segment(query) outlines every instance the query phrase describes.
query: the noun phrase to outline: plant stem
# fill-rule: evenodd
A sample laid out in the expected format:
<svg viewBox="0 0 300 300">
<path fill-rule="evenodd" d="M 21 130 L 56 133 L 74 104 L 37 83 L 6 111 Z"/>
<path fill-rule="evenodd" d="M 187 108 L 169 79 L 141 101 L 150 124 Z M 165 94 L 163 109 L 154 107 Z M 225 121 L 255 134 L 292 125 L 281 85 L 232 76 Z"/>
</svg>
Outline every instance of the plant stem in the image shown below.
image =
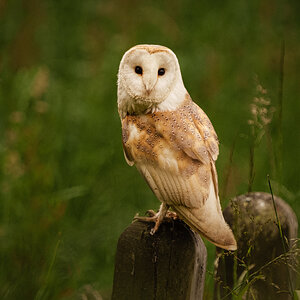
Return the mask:
<svg viewBox="0 0 300 300">
<path fill-rule="evenodd" d="M 36 295 L 35 300 L 37 300 L 42 299 L 45 291 L 47 287 L 51 272 L 53 268 L 57 253 L 61 240 L 59 239 L 56 244 L 56 245 L 53 256 L 49 267 L 48 270 L 45 281 L 41 288 L 38 291 Z"/>
<path fill-rule="evenodd" d="M 277 153 L 278 153 L 276 161 L 277 169 L 277 181 L 281 184 L 282 172 L 283 144 L 282 122 L 283 118 L 283 94 L 284 78 L 284 74 L 285 52 L 285 41 L 283 40 L 282 39 L 280 57 L 279 76 L 279 80 L 278 101 L 278 149 Z"/>
<path fill-rule="evenodd" d="M 294 291 L 293 293 L 293 287 L 288 266 L 287 258 L 286 254 L 287 252 L 284 238 L 280 221 L 278 215 L 276 206 L 275 202 L 272 188 L 269 175 L 267 175 L 269 188 L 271 193 L 274 210 L 275 212 L 276 220 L 279 231 L 282 244 L 284 253 L 285 263 L 287 268 L 288 278 L 290 289 L 290 294 L 293 300 Z"/>
<path fill-rule="evenodd" d="M 249 177 L 248 188 L 248 192 L 249 194 L 252 190 L 252 188 L 254 180 L 255 175 L 254 166 L 254 155 L 255 147 L 254 142 L 250 145 L 250 149 L 249 166 Z"/>
</svg>

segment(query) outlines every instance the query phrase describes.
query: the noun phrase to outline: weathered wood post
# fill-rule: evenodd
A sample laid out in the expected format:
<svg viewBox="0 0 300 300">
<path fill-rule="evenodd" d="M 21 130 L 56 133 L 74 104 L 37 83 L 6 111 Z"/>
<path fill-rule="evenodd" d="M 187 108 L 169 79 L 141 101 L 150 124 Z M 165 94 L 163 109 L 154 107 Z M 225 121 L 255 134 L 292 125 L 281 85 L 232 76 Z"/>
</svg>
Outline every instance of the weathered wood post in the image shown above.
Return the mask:
<svg viewBox="0 0 300 300">
<path fill-rule="evenodd" d="M 153 236 L 149 234 L 154 223 L 147 223 L 139 221 L 132 223 L 120 236 L 118 243 L 115 261 L 115 267 L 112 300 L 128 300 L 151 299 L 163 300 L 167 299 L 178 300 L 184 299 L 195 300 L 201 300 L 203 296 L 207 254 L 205 245 L 199 235 L 191 231 L 184 223 L 179 220 L 175 220 L 170 222 L 164 222 Z"/>
<path fill-rule="evenodd" d="M 295 282 L 295 273 L 293 270 L 296 264 L 297 251 L 294 242 L 297 237 L 298 225 L 296 215 L 288 204 L 278 197 L 274 197 L 278 216 L 281 226 L 284 240 L 282 240 L 277 222 L 273 203 L 271 195 L 267 193 L 257 192 L 243 195 L 237 197 L 232 200 L 231 205 L 224 210 L 224 215 L 225 219 L 231 227 L 235 235 L 238 246 L 237 252 L 232 254 L 217 248 L 216 275 L 214 299 L 232 299 L 232 294 L 239 293 L 246 299 L 266 300 L 270 299 L 275 300 L 285 300 L 292 299 L 290 292 Z"/>
</svg>

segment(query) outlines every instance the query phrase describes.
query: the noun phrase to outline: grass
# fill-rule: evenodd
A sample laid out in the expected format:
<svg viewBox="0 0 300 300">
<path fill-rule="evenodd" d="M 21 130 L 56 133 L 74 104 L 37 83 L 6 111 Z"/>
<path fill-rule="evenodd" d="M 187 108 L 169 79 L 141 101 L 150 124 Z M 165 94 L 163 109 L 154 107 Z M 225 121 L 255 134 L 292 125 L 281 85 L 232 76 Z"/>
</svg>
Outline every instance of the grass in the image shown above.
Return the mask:
<svg viewBox="0 0 300 300">
<path fill-rule="evenodd" d="M 62 240 L 58 240 L 56 245 L 52 259 L 50 263 L 48 271 L 44 282 L 41 287 L 38 291 L 34 299 L 37 300 L 39 300 L 45 298 L 45 293 L 47 288 L 48 282 L 49 284 L 50 275 L 54 265 L 57 254 L 58 248 L 61 241 Z"/>
<path fill-rule="evenodd" d="M 270 193 L 271 193 L 274 210 L 276 218 L 276 224 L 278 227 L 278 228 L 280 235 L 281 240 L 284 253 L 283 253 L 285 260 L 286 268 L 287 268 L 289 287 L 289 293 L 293 300 L 294 296 L 294 289 L 291 278 L 290 273 L 289 266 L 286 255 L 287 250 L 286 247 L 286 243 L 289 244 L 289 240 L 288 242 L 287 239 L 283 234 L 281 225 L 280 220 L 278 216 L 277 210 L 274 198 L 271 182 L 268 174 L 268 184 L 270 189 Z"/>
<path fill-rule="evenodd" d="M 252 246 L 250 244 L 246 255 L 242 258 L 239 250 L 235 253 L 221 251 L 217 256 L 215 265 L 218 265 L 221 258 L 221 265 L 219 268 L 218 274 L 222 276 L 224 283 L 215 273 L 213 277 L 216 283 L 223 287 L 223 289 L 229 291 L 221 297 L 219 289 L 217 299 L 243 299 L 247 298 L 256 299 L 255 293 L 253 293 L 252 286 L 257 281 L 265 281 L 266 277 L 263 272 L 266 269 L 282 260 L 287 270 L 289 288 L 288 293 L 292 300 L 296 297 L 291 276 L 293 269 L 298 275 L 298 271 L 289 262 L 289 260 L 296 261 L 299 255 L 299 249 L 296 242 L 291 248 L 291 243 L 283 233 L 275 202 L 269 174 L 267 176 L 269 189 L 271 194 L 274 212 L 282 246 L 283 254 L 279 255 L 267 262 L 256 271 L 251 271 L 259 261 L 254 261 L 250 266 L 251 258 Z M 274 148 L 270 147 L 270 131 L 269 127 L 271 126 L 274 111 L 274 107 L 271 106 L 271 101 L 267 97 L 267 91 L 259 82 L 256 77 L 256 90 L 258 94 L 254 97 L 251 106 L 251 117 L 248 121 L 250 128 L 249 143 L 250 141 L 249 166 L 248 193 L 252 192 L 252 187 L 255 176 L 255 149 L 258 148 L 262 140 L 263 136 L 267 136 L 269 144 L 269 149 L 276 153 L 270 153 L 270 157 L 277 157 L 275 171 L 279 181 L 281 180 L 282 160 L 282 142 L 283 138 L 282 131 L 283 84 L 284 78 L 284 67 L 285 45 L 282 41 L 280 61 L 280 82 L 279 89 L 278 114 L 276 143 Z M 232 265 L 232 271 L 233 287 L 227 284 L 226 280 L 225 265 L 229 268 L 228 263 Z M 225 184 L 224 189 L 225 192 L 233 160 L 233 151 L 235 144 L 233 144 L 229 158 L 230 164 L 225 179 Z M 243 238 L 238 228 L 239 224 L 231 224 L 235 230 L 236 236 L 240 238 L 243 246 Z M 238 218 L 245 218 L 240 213 L 236 207 L 233 214 Z M 237 278 L 237 269 L 244 268 L 244 272 L 239 271 L 241 277 Z M 231 260 L 226 263 L 226 254 Z M 280 293 L 280 287 L 276 287 Z M 252 242 L 255 244 L 255 237 Z M 254 286 L 254 291 L 258 288 Z M 265 220 L 267 226 L 268 220 Z M 242 261 L 245 257 L 246 261 Z M 274 287 L 276 282 L 273 282 Z M 258 218 L 257 222 L 260 222 Z"/>
</svg>

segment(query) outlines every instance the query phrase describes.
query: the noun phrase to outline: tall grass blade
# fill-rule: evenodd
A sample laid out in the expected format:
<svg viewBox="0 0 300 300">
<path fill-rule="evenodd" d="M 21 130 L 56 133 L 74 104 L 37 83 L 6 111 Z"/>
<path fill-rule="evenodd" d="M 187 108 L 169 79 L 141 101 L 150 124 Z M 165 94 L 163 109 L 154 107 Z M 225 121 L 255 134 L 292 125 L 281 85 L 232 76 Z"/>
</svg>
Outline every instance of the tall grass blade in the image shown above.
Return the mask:
<svg viewBox="0 0 300 300">
<path fill-rule="evenodd" d="M 46 278 L 42 286 L 38 291 L 36 295 L 35 300 L 39 300 L 43 299 L 45 292 L 47 288 L 47 286 L 49 282 L 50 275 L 54 265 L 57 254 L 57 253 L 61 240 L 59 239 L 56 244 L 54 252 L 47 272 Z"/>
<path fill-rule="evenodd" d="M 277 145 L 278 149 L 275 153 L 277 152 L 276 162 L 277 170 L 277 180 L 280 184 L 281 183 L 282 171 L 282 159 L 283 155 L 282 151 L 283 143 L 282 125 L 283 115 L 283 97 L 284 75 L 285 53 L 285 41 L 283 40 L 282 39 L 280 57 L 279 76 L 279 80 L 278 101 L 278 138 Z"/>
<path fill-rule="evenodd" d="M 274 198 L 273 192 L 271 184 L 269 175 L 267 175 L 268 183 L 272 199 L 272 201 L 275 213 L 277 225 L 279 230 L 281 240 L 283 248 L 284 254 L 285 263 L 287 268 L 288 278 L 290 289 L 289 293 L 293 299 L 294 292 L 293 291 L 293 286 L 292 282 L 288 265 L 287 257 L 286 255 L 287 251 L 286 247 L 285 238 L 283 235 L 281 224 L 278 215 L 276 205 Z"/>
</svg>

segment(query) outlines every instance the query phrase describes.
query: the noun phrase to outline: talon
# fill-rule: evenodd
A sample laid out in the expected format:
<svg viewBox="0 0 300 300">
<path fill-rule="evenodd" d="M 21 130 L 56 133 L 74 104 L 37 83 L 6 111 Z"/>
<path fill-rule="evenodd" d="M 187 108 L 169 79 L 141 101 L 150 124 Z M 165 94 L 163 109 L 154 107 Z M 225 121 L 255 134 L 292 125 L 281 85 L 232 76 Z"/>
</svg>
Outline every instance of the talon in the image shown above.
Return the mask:
<svg viewBox="0 0 300 300">
<path fill-rule="evenodd" d="M 134 220 L 138 221 L 147 222 L 156 222 L 156 217 L 135 217 Z"/>
<path fill-rule="evenodd" d="M 133 222 L 137 221 L 148 222 L 153 222 L 155 223 L 154 227 L 150 230 L 150 234 L 153 235 L 156 233 L 160 225 L 163 221 L 165 221 L 169 222 L 178 218 L 176 213 L 168 211 L 169 206 L 163 203 L 162 203 L 158 212 L 152 211 L 154 210 L 149 210 L 145 213 L 149 216 L 146 216 L 140 217 L 138 213 L 134 216 Z"/>
<path fill-rule="evenodd" d="M 150 222 L 154 222 L 154 224 L 157 220 L 157 216 L 156 215 L 148 217 L 146 216 L 139 216 L 137 213 L 133 219 L 135 221 Z"/>
<path fill-rule="evenodd" d="M 136 220 L 137 222 L 139 218 L 139 214 L 137 212 L 136 214 L 133 218 L 132 223 L 136 222 Z"/>
<path fill-rule="evenodd" d="M 168 211 L 165 217 L 166 218 L 168 219 L 169 218 L 174 220 L 178 219 L 178 215 L 174 212 L 172 211 Z"/>
</svg>

